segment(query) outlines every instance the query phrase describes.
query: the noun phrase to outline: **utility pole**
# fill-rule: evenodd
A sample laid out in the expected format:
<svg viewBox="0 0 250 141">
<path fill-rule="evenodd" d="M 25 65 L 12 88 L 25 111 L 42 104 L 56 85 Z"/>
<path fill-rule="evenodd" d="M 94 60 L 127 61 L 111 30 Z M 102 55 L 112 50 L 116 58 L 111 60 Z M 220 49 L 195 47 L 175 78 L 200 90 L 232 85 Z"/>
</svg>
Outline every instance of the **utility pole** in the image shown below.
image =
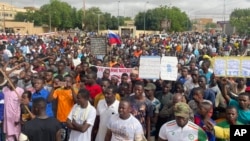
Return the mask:
<svg viewBox="0 0 250 141">
<path fill-rule="evenodd" d="M 120 18 L 119 13 L 119 7 L 120 1 L 118 1 L 118 17 L 117 15 L 118 21 L 118 31 L 119 33 L 119 28 L 120 22 L 119 24 L 120 20 L 119 22 L 120 19 L 119 16 Z"/>
<path fill-rule="evenodd" d="M 51 6 L 52 8 L 51 3 L 52 5 L 52 0 L 50 0 L 49 11 L 49 32 L 53 31 L 52 30 L 51 25 L 51 20 L 52 14 L 51 16 L 52 12 L 51 14 L 52 11 Z"/>
<path fill-rule="evenodd" d="M 52 29 L 51 28 L 51 12 L 50 10 L 49 17 L 49 31 L 50 33 Z"/>
<path fill-rule="evenodd" d="M 226 9 L 225 0 L 224 0 L 223 13 L 223 33 L 225 33 L 226 28 L 225 17 Z"/>
<path fill-rule="evenodd" d="M 83 11 L 82 24 L 82 30 L 84 30 L 85 24 L 84 25 L 85 17 L 85 10 L 86 12 L 85 8 L 85 4 L 86 0 L 83 0 Z"/>
<path fill-rule="evenodd" d="M 100 14 L 98 14 L 98 32 L 97 32 L 99 36 L 99 31 L 100 19 Z"/>
<path fill-rule="evenodd" d="M 2 13 L 3 17 L 3 31 L 5 34 L 5 5 L 2 5 L 3 11 L 3 15 Z"/>
<path fill-rule="evenodd" d="M 146 23 L 146 19 L 145 21 L 146 17 L 146 5 L 150 2 L 147 1 L 144 6 L 144 35 L 145 33 Z"/>
</svg>

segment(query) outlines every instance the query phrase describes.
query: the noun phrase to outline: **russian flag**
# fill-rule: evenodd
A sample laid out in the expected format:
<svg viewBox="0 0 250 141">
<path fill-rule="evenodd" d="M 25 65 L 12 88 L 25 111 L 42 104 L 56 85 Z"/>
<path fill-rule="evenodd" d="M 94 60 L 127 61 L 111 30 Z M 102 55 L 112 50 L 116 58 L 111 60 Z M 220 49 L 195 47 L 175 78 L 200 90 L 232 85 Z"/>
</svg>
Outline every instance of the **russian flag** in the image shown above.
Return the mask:
<svg viewBox="0 0 250 141">
<path fill-rule="evenodd" d="M 120 37 L 112 31 L 110 30 L 108 30 L 108 34 L 109 42 L 111 45 L 114 44 L 119 44 L 120 46 L 121 42 Z"/>
</svg>

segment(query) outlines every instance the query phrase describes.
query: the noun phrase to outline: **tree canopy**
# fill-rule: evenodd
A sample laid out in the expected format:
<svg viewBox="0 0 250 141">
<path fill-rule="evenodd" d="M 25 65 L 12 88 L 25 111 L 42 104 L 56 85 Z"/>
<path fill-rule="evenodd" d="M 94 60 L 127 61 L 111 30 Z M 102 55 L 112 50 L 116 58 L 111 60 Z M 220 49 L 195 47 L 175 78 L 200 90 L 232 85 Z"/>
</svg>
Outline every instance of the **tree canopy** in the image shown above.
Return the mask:
<svg viewBox="0 0 250 141">
<path fill-rule="evenodd" d="M 231 13 L 230 18 L 230 23 L 234 26 L 236 27 L 237 31 L 241 34 L 243 34 L 250 33 L 250 8 L 246 9 L 236 9 Z"/>
<path fill-rule="evenodd" d="M 135 18 L 135 24 L 137 28 L 143 30 L 144 28 L 144 17 L 145 19 L 145 29 L 148 30 L 163 30 L 163 28 L 161 26 L 161 22 L 164 21 L 170 21 L 171 24 L 169 29 L 167 30 L 172 31 L 185 31 L 190 29 L 191 25 L 190 19 L 188 17 L 186 13 L 181 11 L 179 8 L 175 7 L 172 7 L 162 6 L 157 8 L 148 10 L 147 11 L 138 13 Z"/>
<path fill-rule="evenodd" d="M 78 10 L 74 7 L 71 7 L 68 3 L 57 0 L 53 0 L 48 4 L 41 6 L 39 10 L 33 11 L 28 11 L 25 13 L 20 13 L 22 12 L 17 13 L 15 17 L 15 21 L 25 21 L 34 22 L 35 27 L 36 26 L 50 26 L 50 22 L 52 27 L 56 27 L 60 30 L 61 29 L 78 28 L 82 29 L 82 23 L 84 23 L 84 30 L 89 31 L 97 31 L 98 27 L 98 15 L 99 17 L 99 28 L 100 30 L 111 29 L 117 29 L 118 27 L 118 17 L 119 19 L 119 25 L 124 25 L 124 21 L 125 19 L 129 19 L 129 17 L 121 17 L 123 16 L 117 17 L 113 16 L 109 13 L 103 12 L 97 7 L 93 7 L 86 10 L 84 16 L 82 8 Z"/>
</svg>

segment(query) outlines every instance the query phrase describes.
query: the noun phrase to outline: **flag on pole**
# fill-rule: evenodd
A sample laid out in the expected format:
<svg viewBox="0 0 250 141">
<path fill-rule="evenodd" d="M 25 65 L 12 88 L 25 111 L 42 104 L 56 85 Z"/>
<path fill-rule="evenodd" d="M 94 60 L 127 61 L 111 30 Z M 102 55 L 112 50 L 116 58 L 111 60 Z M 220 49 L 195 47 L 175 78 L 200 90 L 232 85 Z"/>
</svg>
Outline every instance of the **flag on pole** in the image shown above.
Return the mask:
<svg viewBox="0 0 250 141">
<path fill-rule="evenodd" d="M 111 45 L 114 44 L 119 44 L 120 46 L 121 42 L 120 37 L 115 33 L 113 31 L 109 30 L 108 31 L 108 36 L 109 42 Z"/>
</svg>

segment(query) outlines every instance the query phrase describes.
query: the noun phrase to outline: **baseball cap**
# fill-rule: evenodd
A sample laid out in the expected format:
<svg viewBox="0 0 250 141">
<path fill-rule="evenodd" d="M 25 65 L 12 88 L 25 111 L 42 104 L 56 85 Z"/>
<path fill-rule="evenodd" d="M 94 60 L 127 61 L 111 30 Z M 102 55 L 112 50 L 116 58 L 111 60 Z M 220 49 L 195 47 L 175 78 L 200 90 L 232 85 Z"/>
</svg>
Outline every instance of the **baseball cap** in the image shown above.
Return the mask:
<svg viewBox="0 0 250 141">
<path fill-rule="evenodd" d="M 155 84 L 151 83 L 147 83 L 146 87 L 143 88 L 146 90 L 155 90 L 156 88 Z"/>
<path fill-rule="evenodd" d="M 174 115 L 177 116 L 181 117 L 188 118 L 190 113 L 190 109 L 189 105 L 183 102 L 179 102 L 175 104 L 174 109 Z"/>
</svg>

